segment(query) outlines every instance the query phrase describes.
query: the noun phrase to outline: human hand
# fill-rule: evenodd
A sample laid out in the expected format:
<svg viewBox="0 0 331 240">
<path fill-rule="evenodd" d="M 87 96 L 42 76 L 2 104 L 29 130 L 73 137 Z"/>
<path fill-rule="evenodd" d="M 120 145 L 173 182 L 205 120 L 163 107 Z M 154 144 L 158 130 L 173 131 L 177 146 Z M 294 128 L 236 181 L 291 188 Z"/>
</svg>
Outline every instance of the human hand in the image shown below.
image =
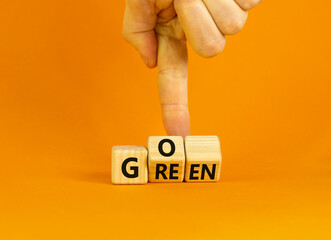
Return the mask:
<svg viewBox="0 0 331 240">
<path fill-rule="evenodd" d="M 217 55 L 223 50 L 225 43 L 225 35 L 229 35 L 237 33 L 243 26 L 247 18 L 247 11 L 259 3 L 262 0 L 126 0 L 126 7 L 123 25 L 123 35 L 125 39 L 135 47 L 140 54 L 146 65 L 150 68 L 158 67 L 158 79 L 160 100 L 162 108 L 163 120 L 166 130 L 169 135 L 179 135 L 184 137 L 190 134 L 190 121 L 188 108 L 187 91 L 188 62 L 186 39 L 197 54 L 203 57 L 212 57 Z"/>
</svg>

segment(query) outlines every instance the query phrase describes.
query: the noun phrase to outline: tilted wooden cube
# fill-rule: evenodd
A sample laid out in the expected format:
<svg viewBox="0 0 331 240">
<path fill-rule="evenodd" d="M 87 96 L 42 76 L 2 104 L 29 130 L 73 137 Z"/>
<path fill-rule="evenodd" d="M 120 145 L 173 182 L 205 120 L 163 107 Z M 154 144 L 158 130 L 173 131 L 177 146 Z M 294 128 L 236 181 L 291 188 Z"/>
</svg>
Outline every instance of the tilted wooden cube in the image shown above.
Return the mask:
<svg viewBox="0 0 331 240">
<path fill-rule="evenodd" d="M 166 137 L 160 136 L 152 136 L 148 138 L 148 158 L 149 178 L 149 182 L 182 182 L 184 178 L 185 162 L 185 154 L 183 138 L 179 136 L 170 136 Z"/>
<path fill-rule="evenodd" d="M 112 151 L 112 184 L 146 184 L 148 181 L 148 177 L 147 154 L 147 149 L 143 146 L 113 146 Z"/>
<path fill-rule="evenodd" d="M 185 182 L 215 182 L 219 181 L 220 176 L 221 164 L 222 159 L 219 138 L 216 136 L 187 136 L 185 139 L 186 163 L 185 174 Z"/>
</svg>

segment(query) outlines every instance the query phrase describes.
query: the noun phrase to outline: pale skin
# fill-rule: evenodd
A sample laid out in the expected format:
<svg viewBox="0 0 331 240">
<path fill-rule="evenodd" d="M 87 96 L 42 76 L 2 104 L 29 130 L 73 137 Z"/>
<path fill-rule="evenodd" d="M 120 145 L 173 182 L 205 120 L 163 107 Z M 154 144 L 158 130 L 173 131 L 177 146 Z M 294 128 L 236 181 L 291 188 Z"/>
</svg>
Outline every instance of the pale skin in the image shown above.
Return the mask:
<svg viewBox="0 0 331 240">
<path fill-rule="evenodd" d="M 140 54 L 146 65 L 150 68 L 158 67 L 158 75 L 159 93 L 162 110 L 163 122 L 168 135 L 177 135 L 185 137 L 190 134 L 190 120 L 188 108 L 187 88 L 188 74 L 188 59 L 186 42 L 188 42 L 196 53 L 203 57 L 214 57 L 221 53 L 225 44 L 225 36 L 234 34 L 240 31 L 246 22 L 248 10 L 256 6 L 262 0 L 126 0 L 126 7 L 123 24 L 123 35 L 128 42 L 133 45 Z"/>
</svg>

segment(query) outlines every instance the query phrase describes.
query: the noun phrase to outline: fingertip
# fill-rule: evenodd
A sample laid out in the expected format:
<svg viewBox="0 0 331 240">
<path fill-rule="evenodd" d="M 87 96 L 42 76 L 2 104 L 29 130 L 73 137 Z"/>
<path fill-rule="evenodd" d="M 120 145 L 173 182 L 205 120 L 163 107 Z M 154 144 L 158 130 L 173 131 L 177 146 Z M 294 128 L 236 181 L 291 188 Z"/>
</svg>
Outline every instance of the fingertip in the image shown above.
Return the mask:
<svg viewBox="0 0 331 240">
<path fill-rule="evenodd" d="M 196 47 L 194 48 L 196 52 L 196 53 L 205 58 L 211 58 L 217 56 L 223 51 L 225 46 L 226 40 L 224 36 L 223 36 L 219 38 L 208 42 L 203 44 L 200 45 L 202 46 Z"/>
<path fill-rule="evenodd" d="M 189 135 L 190 135 L 190 118 L 187 106 L 169 105 L 163 105 L 162 109 L 163 111 L 163 120 L 166 131 L 169 136 L 181 136 L 184 138 Z"/>
<path fill-rule="evenodd" d="M 152 68 L 151 69 L 156 67 L 157 66 L 157 62 L 156 57 L 154 58 L 149 58 L 142 56 L 142 58 L 145 64 L 148 68 Z"/>
</svg>

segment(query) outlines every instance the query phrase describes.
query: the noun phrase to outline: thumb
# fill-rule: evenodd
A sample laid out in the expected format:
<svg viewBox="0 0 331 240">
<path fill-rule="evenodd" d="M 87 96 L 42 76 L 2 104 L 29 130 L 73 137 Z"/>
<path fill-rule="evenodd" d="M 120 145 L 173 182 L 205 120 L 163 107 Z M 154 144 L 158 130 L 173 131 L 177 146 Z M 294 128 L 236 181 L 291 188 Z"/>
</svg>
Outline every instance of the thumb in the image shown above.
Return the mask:
<svg viewBox="0 0 331 240">
<path fill-rule="evenodd" d="M 133 45 L 140 54 L 146 65 L 151 68 L 155 67 L 157 64 L 157 42 L 156 35 L 154 30 L 157 20 L 157 16 L 155 12 L 155 7 L 153 1 L 147 0 L 126 0 L 126 6 L 123 23 L 122 33 L 124 37 L 129 43 Z"/>
<path fill-rule="evenodd" d="M 156 31 L 158 32 L 157 36 L 158 44 L 158 77 L 159 93 L 162 109 L 163 121 L 168 135 L 177 135 L 185 137 L 185 136 L 190 135 L 190 120 L 188 108 L 187 88 L 188 70 L 188 56 L 185 36 L 181 29 L 177 31 L 180 26 L 177 20 L 172 20 L 169 35 L 169 27 L 157 26 Z"/>
</svg>

